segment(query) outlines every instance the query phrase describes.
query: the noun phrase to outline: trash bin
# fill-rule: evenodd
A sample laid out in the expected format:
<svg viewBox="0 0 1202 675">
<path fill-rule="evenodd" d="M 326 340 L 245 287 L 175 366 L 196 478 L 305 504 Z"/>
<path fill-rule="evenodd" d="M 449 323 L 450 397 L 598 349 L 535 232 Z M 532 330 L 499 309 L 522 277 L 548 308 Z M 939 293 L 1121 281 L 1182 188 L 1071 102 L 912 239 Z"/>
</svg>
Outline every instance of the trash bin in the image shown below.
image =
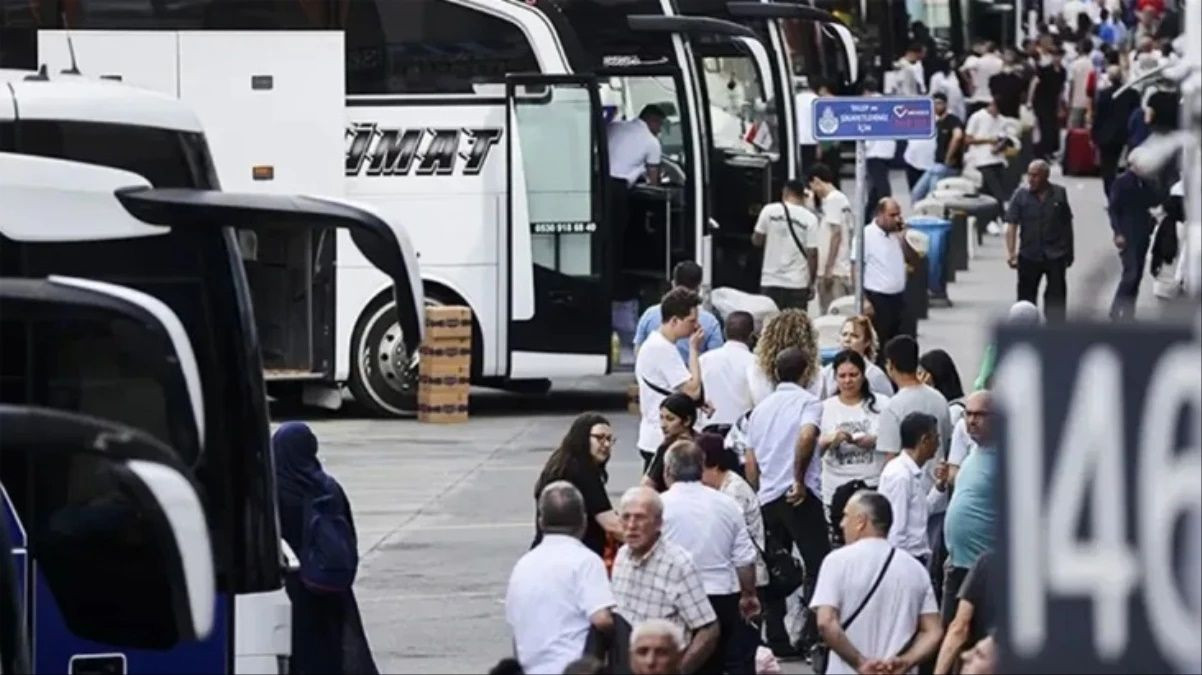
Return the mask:
<svg viewBox="0 0 1202 675">
<path fill-rule="evenodd" d="M 1002 207 L 996 199 L 990 196 L 981 194 L 973 195 L 955 195 L 949 194 L 937 196 L 944 203 L 949 210 L 963 210 L 971 217 L 975 217 L 977 222 L 976 241 L 978 245 L 982 242 L 986 224 L 1001 217 Z"/>
<path fill-rule="evenodd" d="M 917 320 L 928 318 L 930 302 L 929 297 L 929 265 L 921 264 L 908 271 L 904 296 L 904 304 L 903 323 L 901 333 L 916 336 Z"/>
<path fill-rule="evenodd" d="M 836 356 L 843 349 L 840 347 L 822 347 L 820 350 L 820 357 L 821 365 L 824 366 L 831 364 Z"/>
<path fill-rule="evenodd" d="M 926 258 L 928 270 L 928 287 L 931 297 L 938 299 L 947 299 L 947 294 L 945 273 L 948 238 L 952 225 L 947 219 L 930 217 L 919 217 L 906 220 L 907 226 L 924 233 L 930 239 Z"/>
</svg>

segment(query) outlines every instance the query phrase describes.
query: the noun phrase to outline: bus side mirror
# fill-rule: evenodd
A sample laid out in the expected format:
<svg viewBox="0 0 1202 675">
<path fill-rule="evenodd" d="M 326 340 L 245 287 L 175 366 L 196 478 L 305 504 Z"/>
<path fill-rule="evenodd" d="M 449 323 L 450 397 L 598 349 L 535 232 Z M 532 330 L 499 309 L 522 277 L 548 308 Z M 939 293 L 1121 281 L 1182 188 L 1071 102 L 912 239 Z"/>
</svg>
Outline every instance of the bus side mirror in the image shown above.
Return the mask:
<svg viewBox="0 0 1202 675">
<path fill-rule="evenodd" d="M 0 405 L 0 481 L 8 498 L 2 500 L 5 518 L 17 525 L 14 546 L 26 548 L 37 572 L 33 579 L 48 588 L 58 607 L 38 608 L 39 612 L 58 610 L 70 632 L 84 639 L 131 648 L 162 649 L 205 638 L 213 628 L 215 609 L 215 571 L 206 520 L 197 491 L 168 447 L 140 431 L 109 421 L 40 407 Z"/>
</svg>

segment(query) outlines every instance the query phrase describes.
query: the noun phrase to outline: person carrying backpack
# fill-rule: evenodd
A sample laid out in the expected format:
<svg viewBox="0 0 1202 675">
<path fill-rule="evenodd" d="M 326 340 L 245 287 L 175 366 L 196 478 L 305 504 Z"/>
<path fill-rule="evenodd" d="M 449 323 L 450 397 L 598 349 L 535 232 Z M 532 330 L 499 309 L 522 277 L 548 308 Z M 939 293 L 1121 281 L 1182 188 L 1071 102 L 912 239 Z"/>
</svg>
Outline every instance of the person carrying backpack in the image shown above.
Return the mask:
<svg viewBox="0 0 1202 675">
<path fill-rule="evenodd" d="M 286 590 L 292 605 L 292 644 L 291 673 L 378 673 L 364 630 L 352 587 L 358 565 L 357 540 L 349 501 L 338 482 L 324 471 L 317 457 L 318 441 L 305 423 L 291 422 L 283 425 L 273 435 L 272 442 L 281 533 L 284 539 L 300 561 L 299 569 L 285 574 Z"/>
</svg>

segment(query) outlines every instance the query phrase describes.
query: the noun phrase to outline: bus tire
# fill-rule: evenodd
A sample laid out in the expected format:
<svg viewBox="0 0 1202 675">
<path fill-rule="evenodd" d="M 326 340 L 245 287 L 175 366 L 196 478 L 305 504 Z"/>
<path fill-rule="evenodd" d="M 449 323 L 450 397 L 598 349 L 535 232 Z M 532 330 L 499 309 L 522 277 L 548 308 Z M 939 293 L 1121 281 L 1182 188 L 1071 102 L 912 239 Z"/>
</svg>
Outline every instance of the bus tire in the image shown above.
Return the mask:
<svg viewBox="0 0 1202 675">
<path fill-rule="evenodd" d="M 371 415 L 385 417 L 413 416 L 417 409 L 417 377 L 416 356 L 406 352 L 400 326 L 397 320 L 395 301 L 392 293 L 382 293 L 370 302 L 358 318 L 351 339 L 351 370 L 348 384 L 356 403 Z M 442 304 L 427 297 L 426 306 Z"/>
</svg>

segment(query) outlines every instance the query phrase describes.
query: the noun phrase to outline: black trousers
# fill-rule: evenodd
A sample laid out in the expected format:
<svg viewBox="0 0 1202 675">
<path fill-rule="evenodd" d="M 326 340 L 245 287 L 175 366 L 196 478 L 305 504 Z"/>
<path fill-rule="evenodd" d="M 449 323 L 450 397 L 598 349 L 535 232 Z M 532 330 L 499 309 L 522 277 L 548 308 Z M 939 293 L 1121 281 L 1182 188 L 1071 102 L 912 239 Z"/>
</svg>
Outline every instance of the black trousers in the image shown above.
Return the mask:
<svg viewBox="0 0 1202 675">
<path fill-rule="evenodd" d="M 867 194 L 867 200 L 864 213 L 866 218 L 875 213 L 876 206 L 880 199 L 891 196 L 891 187 L 889 179 L 889 159 L 875 158 L 867 158 L 866 165 L 868 187 Z"/>
<path fill-rule="evenodd" d="M 984 192 L 998 200 L 999 204 L 1004 211 L 1006 202 L 1010 196 L 1005 189 L 1005 172 L 1006 168 L 1005 164 L 995 164 L 992 165 L 978 167 L 982 177 L 983 188 Z"/>
<path fill-rule="evenodd" d="M 905 167 L 905 171 L 908 189 L 912 192 L 917 183 L 926 172 L 925 170 L 919 169 L 916 168 L 907 164 Z"/>
<path fill-rule="evenodd" d="M 762 294 L 772 299 L 780 310 L 792 308 L 806 310 L 810 300 L 813 296 L 813 291 L 808 288 L 799 289 L 765 286 L 761 288 Z"/>
<path fill-rule="evenodd" d="M 803 171 L 809 171 L 812 166 L 817 162 L 817 144 L 809 145 L 802 144 L 800 147 L 800 154 Z"/>
<path fill-rule="evenodd" d="M 1121 275 L 1110 310 L 1110 317 L 1115 320 L 1124 320 L 1134 318 L 1135 308 L 1145 264 L 1146 257 L 1151 241 L 1150 236 L 1133 241 L 1128 239 L 1126 248 L 1120 252 L 1120 259 L 1122 267 Z"/>
<path fill-rule="evenodd" d="M 879 345 L 883 348 L 892 337 L 902 334 L 905 310 L 904 293 L 894 294 L 884 294 L 865 289 L 864 295 L 871 303 L 873 308 L 872 323 L 877 335 Z"/>
<path fill-rule="evenodd" d="M 609 239 L 611 243 L 612 275 L 614 281 L 613 299 L 619 301 L 637 298 L 637 289 L 625 273 L 626 259 L 626 235 L 629 229 L 630 209 L 630 189 L 625 180 L 611 177 L 608 184 L 609 222 L 611 229 Z"/>
<path fill-rule="evenodd" d="M 805 565 L 805 583 L 803 591 L 803 599 L 807 607 L 823 560 L 830 551 L 827 526 L 820 497 L 807 490 L 807 496 L 801 504 L 796 506 L 790 505 L 783 496 L 763 506 L 762 511 L 767 539 L 792 549 L 795 544 Z M 771 646 L 784 647 L 790 643 L 784 621 L 786 610 L 786 598 L 769 598 L 764 604 L 767 643 Z M 817 638 L 817 626 L 815 614 L 808 612 L 801 639 L 804 644 L 813 644 Z"/>
<path fill-rule="evenodd" d="M 1117 174 L 1119 161 L 1122 151 L 1122 146 L 1116 149 L 1108 148 L 1099 148 L 1099 158 L 1100 170 L 1104 191 L 1108 201 L 1111 186 Z"/>
<path fill-rule="evenodd" d="M 1058 117 L 1058 109 L 1054 107 L 1035 107 L 1034 112 L 1040 134 L 1040 139 L 1036 146 L 1036 157 L 1044 159 L 1051 159 L 1060 149 L 1060 129 Z"/>
<path fill-rule="evenodd" d="M 1018 270 L 1017 299 L 1039 304 L 1037 298 L 1041 281 L 1046 276 L 1046 286 L 1044 292 L 1044 312 L 1049 321 L 1061 321 L 1065 318 L 1067 289 L 1066 279 L 1067 265 L 1063 258 L 1054 260 L 1034 260 L 1020 256 L 1018 260 Z"/>
<path fill-rule="evenodd" d="M 707 596 L 716 614 L 720 632 L 718 644 L 699 672 L 710 674 L 727 673 L 734 675 L 751 674 L 755 672 L 755 653 L 759 643 L 758 636 L 758 629 L 744 620 L 739 609 L 739 593 L 725 595 L 713 595 Z"/>
</svg>

